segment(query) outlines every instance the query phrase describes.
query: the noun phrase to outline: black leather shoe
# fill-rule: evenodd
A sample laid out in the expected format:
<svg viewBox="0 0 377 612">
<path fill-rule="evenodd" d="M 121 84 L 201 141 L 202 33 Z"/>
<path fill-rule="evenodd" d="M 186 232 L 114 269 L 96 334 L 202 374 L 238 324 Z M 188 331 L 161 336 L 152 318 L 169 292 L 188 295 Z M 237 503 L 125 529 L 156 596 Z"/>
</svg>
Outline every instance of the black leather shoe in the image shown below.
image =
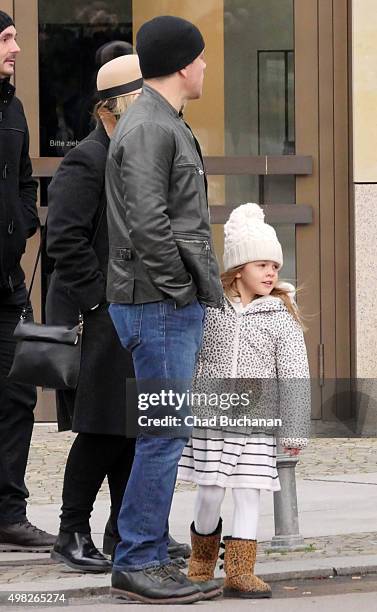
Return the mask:
<svg viewBox="0 0 377 612">
<path fill-rule="evenodd" d="M 136 601 L 144 603 L 158 604 L 193 603 L 204 599 L 203 593 L 198 588 L 195 584 L 187 580 L 183 581 L 176 575 L 176 571 L 171 571 L 170 566 L 160 566 L 134 572 L 120 571 L 113 570 L 111 594 L 117 597 L 130 601 Z"/>
<path fill-rule="evenodd" d="M 168 554 L 171 559 L 179 559 L 179 563 L 180 567 L 186 567 L 187 563 L 180 561 L 183 559 L 189 559 L 192 550 L 188 544 L 180 543 L 173 539 L 169 533 Z M 106 524 L 103 539 L 103 553 L 110 556 L 113 560 L 116 545 L 119 543 L 120 539 L 119 534 L 115 534 L 112 527 L 110 517 Z"/>
<path fill-rule="evenodd" d="M 82 572 L 93 572 L 97 573 L 104 572 L 110 572 L 112 568 L 112 562 L 105 557 L 95 546 L 91 538 L 90 533 L 76 533 L 59 532 L 59 534 L 51 554 L 51 558 L 59 562 L 65 563 L 69 567 Z"/>
<path fill-rule="evenodd" d="M 176 557 L 178 558 L 171 559 L 171 563 L 175 565 L 178 569 L 183 569 L 187 568 L 188 565 L 186 560 L 185 559 L 181 557 Z"/>
<path fill-rule="evenodd" d="M 168 552 L 170 558 L 174 559 L 178 557 L 182 557 L 187 560 L 191 554 L 191 548 L 188 544 L 184 543 L 180 543 L 175 540 L 169 533 L 169 537 Z"/>
<path fill-rule="evenodd" d="M 110 556 L 113 559 L 116 546 L 120 542 L 120 538 L 118 533 L 114 533 L 111 522 L 110 517 L 105 526 L 104 534 L 103 539 L 103 553 Z"/>
<path fill-rule="evenodd" d="M 13 524 L 0 525 L 0 552 L 49 552 L 53 546 L 56 540 L 56 536 L 48 533 L 31 524 L 27 519 L 23 521 Z"/>
<path fill-rule="evenodd" d="M 213 599 L 222 595 L 223 585 L 223 578 L 209 580 L 204 582 L 192 581 L 188 579 L 186 575 L 178 569 L 175 561 L 173 561 L 165 567 L 173 574 L 174 574 L 181 583 L 182 584 L 194 584 L 202 591 L 203 595 L 203 599 L 208 600 Z"/>
</svg>

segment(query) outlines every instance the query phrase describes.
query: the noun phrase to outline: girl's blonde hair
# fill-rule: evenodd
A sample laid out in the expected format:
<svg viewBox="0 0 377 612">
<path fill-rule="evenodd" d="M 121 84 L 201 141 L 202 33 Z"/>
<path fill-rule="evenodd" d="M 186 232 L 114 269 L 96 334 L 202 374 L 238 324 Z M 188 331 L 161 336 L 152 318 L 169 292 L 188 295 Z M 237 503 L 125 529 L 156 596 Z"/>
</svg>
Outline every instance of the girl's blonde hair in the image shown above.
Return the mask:
<svg viewBox="0 0 377 612">
<path fill-rule="evenodd" d="M 237 288 L 237 279 L 236 277 L 237 273 L 241 272 L 245 264 L 244 264 L 226 271 L 221 274 L 221 280 L 225 295 L 231 300 L 235 297 L 241 297 L 241 296 Z M 304 324 L 298 308 L 295 302 L 292 301 L 288 290 L 281 287 L 275 286 L 269 295 L 280 298 L 290 313 L 305 331 Z M 256 299 L 262 296 L 256 296 L 252 299 Z"/>
<path fill-rule="evenodd" d="M 109 112 L 118 120 L 123 113 L 129 108 L 138 96 L 139 94 L 134 93 L 132 94 L 127 94 L 105 100 L 102 100 L 95 105 L 94 110 L 94 116 L 98 124 L 101 120 L 100 113 L 101 111 L 105 111 Z"/>
</svg>

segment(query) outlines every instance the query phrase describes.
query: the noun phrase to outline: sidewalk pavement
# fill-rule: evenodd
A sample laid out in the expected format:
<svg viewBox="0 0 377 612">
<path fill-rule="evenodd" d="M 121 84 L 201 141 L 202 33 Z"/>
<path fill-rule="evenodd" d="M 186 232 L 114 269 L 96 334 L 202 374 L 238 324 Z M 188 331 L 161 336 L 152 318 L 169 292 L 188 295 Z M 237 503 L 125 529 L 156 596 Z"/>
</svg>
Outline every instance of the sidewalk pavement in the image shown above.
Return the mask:
<svg viewBox="0 0 377 612">
<path fill-rule="evenodd" d="M 377 439 L 359 439 L 318 439 L 312 441 L 309 448 L 303 452 L 297 471 L 297 480 L 300 532 L 308 546 L 304 551 L 284 553 L 269 552 L 268 547 L 274 532 L 273 509 L 273 495 L 262 492 L 261 513 L 258 537 L 260 543 L 256 571 L 268 581 L 366 573 L 377 573 Z M 73 434 L 57 434 L 54 425 L 38 425 L 35 429 L 29 462 L 28 483 L 30 490 L 29 519 L 40 527 L 54 533 L 58 530 L 61 486 L 65 460 Z M 109 575 L 91 575 L 78 573 L 50 560 L 48 554 L 18 553 L 0 553 L 0 591 L 47 591 L 62 592 L 72 597 L 107 592 L 110 581 Z M 189 525 L 192 519 L 195 500 L 195 488 L 184 483 L 178 483 L 174 498 L 170 525 L 173 536 L 182 541 L 189 541 Z M 109 506 L 107 489 L 104 485 L 95 505 L 92 520 L 93 540 L 101 548 L 102 533 L 108 516 Z M 229 534 L 231 529 L 232 499 L 228 491 L 223 506 L 224 535 Z"/>
</svg>

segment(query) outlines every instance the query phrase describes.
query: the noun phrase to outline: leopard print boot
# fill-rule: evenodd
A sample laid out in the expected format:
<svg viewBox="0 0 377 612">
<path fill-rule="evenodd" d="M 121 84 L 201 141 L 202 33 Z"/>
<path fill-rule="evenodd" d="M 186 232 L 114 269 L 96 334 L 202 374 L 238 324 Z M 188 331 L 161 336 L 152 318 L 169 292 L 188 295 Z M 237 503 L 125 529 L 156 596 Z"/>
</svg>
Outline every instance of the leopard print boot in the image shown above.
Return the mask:
<svg viewBox="0 0 377 612">
<path fill-rule="evenodd" d="M 256 558 L 256 552 L 257 544 L 256 540 L 243 539 L 228 537 L 224 537 L 225 548 L 224 561 L 224 568 L 226 575 L 223 592 L 223 597 L 246 598 L 268 598 L 272 595 L 270 586 L 261 579 L 254 575 L 254 570 Z"/>
<path fill-rule="evenodd" d="M 206 535 L 197 534 L 193 522 L 191 525 L 191 542 L 192 552 L 188 564 L 188 578 L 193 581 L 197 582 L 201 582 L 214 579 L 214 572 L 218 557 L 220 544 L 222 524 L 222 520 L 220 518 L 217 528 L 212 534 Z"/>
<path fill-rule="evenodd" d="M 196 583 L 203 592 L 205 599 L 211 599 L 221 594 L 222 590 L 222 580 L 218 579 L 214 579 L 214 572 L 218 557 L 220 544 L 222 524 L 222 519 L 220 518 L 217 528 L 212 534 L 206 535 L 197 534 L 193 522 L 191 525 L 191 544 L 192 550 L 190 558 L 188 562 L 188 579 Z"/>
</svg>

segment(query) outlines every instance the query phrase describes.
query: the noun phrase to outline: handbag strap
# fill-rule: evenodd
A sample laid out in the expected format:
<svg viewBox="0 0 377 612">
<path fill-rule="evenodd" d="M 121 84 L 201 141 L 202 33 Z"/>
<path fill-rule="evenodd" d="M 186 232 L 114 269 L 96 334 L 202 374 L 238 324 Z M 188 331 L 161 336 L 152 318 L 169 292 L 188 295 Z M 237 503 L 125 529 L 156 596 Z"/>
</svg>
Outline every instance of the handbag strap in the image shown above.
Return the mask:
<svg viewBox="0 0 377 612">
<path fill-rule="evenodd" d="M 36 273 L 42 250 L 47 234 L 47 217 L 46 220 L 45 225 L 42 231 L 40 243 L 38 250 L 37 256 L 35 262 L 31 280 L 28 291 L 25 305 L 22 311 L 21 317 L 25 318 L 27 312 L 27 308 L 30 302 L 30 298 L 32 290 L 34 283 Z M 102 205 L 98 221 L 93 235 L 90 243 L 92 247 L 95 244 L 106 206 L 106 199 L 104 205 Z"/>
</svg>

